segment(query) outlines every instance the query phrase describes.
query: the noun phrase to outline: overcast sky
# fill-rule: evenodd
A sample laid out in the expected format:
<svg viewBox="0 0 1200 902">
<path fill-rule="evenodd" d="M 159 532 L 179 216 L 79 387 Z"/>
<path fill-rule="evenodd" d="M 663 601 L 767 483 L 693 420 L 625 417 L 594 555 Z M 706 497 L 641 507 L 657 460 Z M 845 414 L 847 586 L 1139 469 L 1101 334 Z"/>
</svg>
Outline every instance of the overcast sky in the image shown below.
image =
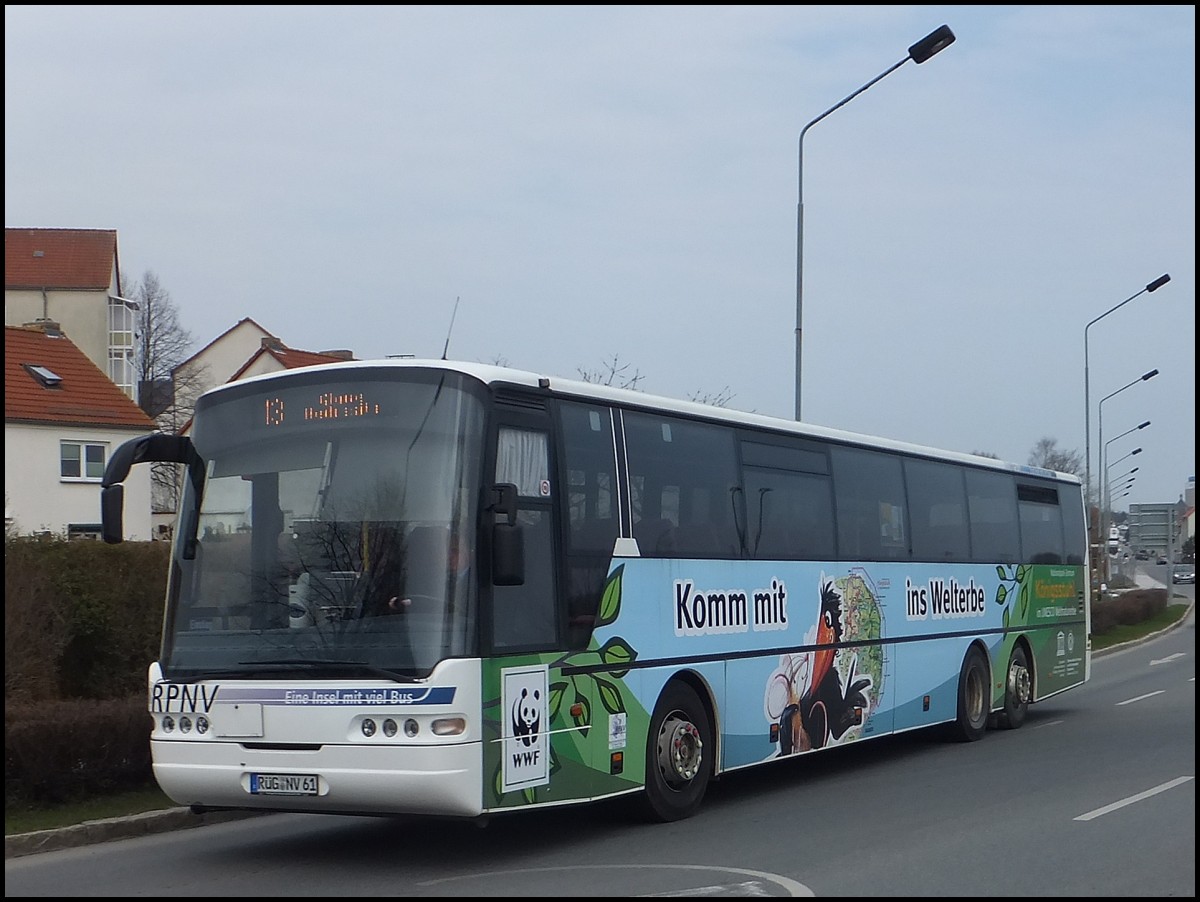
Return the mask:
<svg viewBox="0 0 1200 902">
<path fill-rule="evenodd" d="M 729 406 L 792 419 L 795 411 L 797 306 L 802 310 L 801 418 L 812 423 L 1024 462 L 1042 437 L 1082 454 L 1085 448 L 1085 326 L 1165 272 L 1171 283 L 1114 311 L 1087 331 L 1094 479 L 1100 476 L 1101 416 L 1113 482 L 1138 465 L 1131 493 L 1113 505 L 1177 500 L 1195 469 L 1195 6 L 136 6 L 5 6 L 5 227 L 116 229 L 124 280 L 155 272 L 199 347 L 247 316 L 299 350 L 350 349 L 357 357 L 442 356 L 456 303 L 448 356 L 576 378 L 615 359 L 650 393 L 681 397 L 731 395 Z M 909 61 L 807 131 L 803 144 L 803 292 L 797 305 L 797 215 L 802 127 L 904 58 L 910 45 L 944 23 L 958 40 L 921 66 Z M 1122 389 L 1153 368 L 1159 376 Z"/>
</svg>

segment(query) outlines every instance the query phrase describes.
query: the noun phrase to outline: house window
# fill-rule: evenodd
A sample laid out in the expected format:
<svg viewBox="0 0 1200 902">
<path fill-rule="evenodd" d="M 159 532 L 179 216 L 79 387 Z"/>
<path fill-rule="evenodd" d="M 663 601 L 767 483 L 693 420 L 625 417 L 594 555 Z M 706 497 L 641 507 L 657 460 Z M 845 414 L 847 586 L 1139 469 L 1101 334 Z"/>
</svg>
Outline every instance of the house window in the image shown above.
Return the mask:
<svg viewBox="0 0 1200 902">
<path fill-rule="evenodd" d="M 64 441 L 60 443 L 60 466 L 61 478 L 65 481 L 99 481 L 103 475 L 106 459 L 106 445 Z"/>
</svg>

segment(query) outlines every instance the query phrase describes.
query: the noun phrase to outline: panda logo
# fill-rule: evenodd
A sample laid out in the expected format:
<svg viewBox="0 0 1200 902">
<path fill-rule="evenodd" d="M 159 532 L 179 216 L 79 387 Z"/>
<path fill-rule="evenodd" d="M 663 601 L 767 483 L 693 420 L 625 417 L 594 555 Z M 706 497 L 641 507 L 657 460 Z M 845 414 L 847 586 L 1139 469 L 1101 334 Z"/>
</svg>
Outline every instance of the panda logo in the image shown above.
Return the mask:
<svg viewBox="0 0 1200 902">
<path fill-rule="evenodd" d="M 538 739 L 540 724 L 540 692 L 535 689 L 530 697 L 529 689 L 522 689 L 521 693 L 514 703 L 511 711 L 513 736 L 527 747 L 535 745 Z"/>
</svg>

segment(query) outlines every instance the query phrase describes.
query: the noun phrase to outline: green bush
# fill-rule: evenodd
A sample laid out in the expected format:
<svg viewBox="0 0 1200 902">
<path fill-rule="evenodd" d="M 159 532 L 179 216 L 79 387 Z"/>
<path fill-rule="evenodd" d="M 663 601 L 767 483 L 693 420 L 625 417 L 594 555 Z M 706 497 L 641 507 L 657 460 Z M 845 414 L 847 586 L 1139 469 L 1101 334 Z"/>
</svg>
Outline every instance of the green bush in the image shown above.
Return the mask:
<svg viewBox="0 0 1200 902">
<path fill-rule="evenodd" d="M 1168 591 L 1164 588 L 1143 588 L 1101 596 L 1092 603 L 1092 635 L 1102 635 L 1120 625 L 1136 625 L 1152 618 L 1166 610 L 1168 602 Z"/>
<path fill-rule="evenodd" d="M 5 705 L 5 805 L 48 805 L 143 787 L 152 777 L 149 737 L 152 725 L 144 691 L 132 698 L 100 700 L 69 700 Z"/>
<path fill-rule="evenodd" d="M 164 542 L 128 542 L 117 545 L 57 538 L 5 537 L 5 702 L 62 699 L 115 699 L 146 692 L 146 668 L 158 655 L 170 546 Z"/>
</svg>

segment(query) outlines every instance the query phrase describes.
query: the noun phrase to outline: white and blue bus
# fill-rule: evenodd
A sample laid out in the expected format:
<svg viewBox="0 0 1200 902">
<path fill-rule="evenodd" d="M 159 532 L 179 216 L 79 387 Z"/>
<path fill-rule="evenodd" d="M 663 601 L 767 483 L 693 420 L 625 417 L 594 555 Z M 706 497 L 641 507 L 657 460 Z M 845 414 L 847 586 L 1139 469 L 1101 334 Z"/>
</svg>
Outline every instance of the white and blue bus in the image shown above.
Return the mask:
<svg viewBox="0 0 1200 902">
<path fill-rule="evenodd" d="M 190 436 L 149 434 L 116 450 L 103 477 L 101 504 L 106 541 L 121 541 L 122 481 L 135 463 L 181 463 L 183 485 L 167 585 L 161 655 L 148 667 L 154 774 L 172 800 L 196 808 L 473 817 L 636 794 L 650 818 L 671 821 L 695 813 L 711 780 L 723 773 L 937 724 L 959 740 L 978 741 L 989 727 L 1019 728 L 1030 705 L 1086 682 L 1090 665 L 1089 563 L 1081 482 L 1076 476 L 619 389 L 478 364 L 400 359 L 315 366 L 225 384 L 198 399 Z"/>
</svg>

